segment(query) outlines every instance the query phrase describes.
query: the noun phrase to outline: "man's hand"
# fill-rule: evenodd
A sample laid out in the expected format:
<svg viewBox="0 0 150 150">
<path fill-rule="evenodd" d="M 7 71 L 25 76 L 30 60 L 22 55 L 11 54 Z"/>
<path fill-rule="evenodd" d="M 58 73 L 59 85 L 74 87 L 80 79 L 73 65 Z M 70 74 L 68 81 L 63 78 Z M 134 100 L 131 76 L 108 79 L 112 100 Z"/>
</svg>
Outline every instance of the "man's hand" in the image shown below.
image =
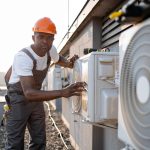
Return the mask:
<svg viewBox="0 0 150 150">
<path fill-rule="evenodd" d="M 69 68 L 73 68 L 75 61 L 79 58 L 78 55 L 75 55 L 71 58 L 67 60 L 66 58 L 60 55 L 59 57 L 59 61 L 57 63 L 58 65 Z"/>
<path fill-rule="evenodd" d="M 78 55 L 74 55 L 72 58 L 68 59 L 68 64 L 69 62 L 68 66 L 69 68 L 73 68 L 75 61 L 80 57 Z"/>
<path fill-rule="evenodd" d="M 62 97 L 66 97 L 67 98 L 73 96 L 80 96 L 82 91 L 86 91 L 85 87 L 86 85 L 86 83 L 85 82 L 78 82 L 74 83 L 70 85 L 69 86 L 62 90 Z"/>
</svg>

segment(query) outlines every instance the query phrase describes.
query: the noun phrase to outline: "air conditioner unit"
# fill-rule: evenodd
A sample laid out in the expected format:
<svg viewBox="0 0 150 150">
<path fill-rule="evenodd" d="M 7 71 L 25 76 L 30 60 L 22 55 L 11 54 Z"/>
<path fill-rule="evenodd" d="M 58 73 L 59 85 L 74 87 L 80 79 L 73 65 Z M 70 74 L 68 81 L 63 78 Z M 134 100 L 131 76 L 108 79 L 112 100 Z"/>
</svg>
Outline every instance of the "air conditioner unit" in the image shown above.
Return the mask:
<svg viewBox="0 0 150 150">
<path fill-rule="evenodd" d="M 53 65 L 48 72 L 47 79 L 48 85 L 48 89 L 46 90 L 58 90 L 62 89 L 62 85 L 61 74 L 61 70 L 60 66 L 56 65 Z M 57 98 L 57 99 L 50 101 L 50 103 L 56 111 L 61 111 L 61 102 L 60 98 Z"/>
<path fill-rule="evenodd" d="M 61 70 L 60 66 L 56 65 L 53 65 L 50 69 L 50 71 L 48 73 L 48 90 L 58 90 L 62 88 L 61 74 Z"/>
<path fill-rule="evenodd" d="M 143 150 L 150 150 L 150 19 L 149 19 L 129 29 L 123 33 L 120 37 L 119 43 L 120 49 L 120 65 L 119 70 L 120 78 L 119 95 L 119 99 L 118 132 L 118 136 L 130 149 Z"/>
<path fill-rule="evenodd" d="M 62 67 L 61 70 L 61 76 L 62 84 L 62 88 L 64 88 L 70 84 L 71 78 L 71 69 L 70 68 Z"/>
<path fill-rule="evenodd" d="M 73 113 L 76 113 L 83 116 L 84 121 L 95 122 L 103 122 L 107 120 L 117 120 L 118 112 L 118 88 L 115 84 L 115 74 L 118 70 L 118 53 L 116 52 L 93 52 L 89 54 L 84 56 L 77 60 L 74 66 L 73 73 L 72 82 L 74 82 L 83 81 L 87 83 L 86 90 L 88 91 L 82 92 L 82 96 L 79 97 L 75 96 L 72 97 L 72 107 Z"/>
</svg>

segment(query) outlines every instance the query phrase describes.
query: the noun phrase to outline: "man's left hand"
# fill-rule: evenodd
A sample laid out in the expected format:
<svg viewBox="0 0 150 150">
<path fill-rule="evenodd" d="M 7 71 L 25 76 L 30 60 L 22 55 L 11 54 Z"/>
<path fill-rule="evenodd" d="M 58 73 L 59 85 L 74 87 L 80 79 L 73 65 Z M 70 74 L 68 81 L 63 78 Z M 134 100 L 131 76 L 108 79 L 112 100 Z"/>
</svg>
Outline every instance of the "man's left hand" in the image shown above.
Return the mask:
<svg viewBox="0 0 150 150">
<path fill-rule="evenodd" d="M 80 57 L 78 55 L 74 55 L 72 58 L 68 59 L 69 65 L 68 66 L 69 68 L 73 68 L 75 61 Z"/>
</svg>

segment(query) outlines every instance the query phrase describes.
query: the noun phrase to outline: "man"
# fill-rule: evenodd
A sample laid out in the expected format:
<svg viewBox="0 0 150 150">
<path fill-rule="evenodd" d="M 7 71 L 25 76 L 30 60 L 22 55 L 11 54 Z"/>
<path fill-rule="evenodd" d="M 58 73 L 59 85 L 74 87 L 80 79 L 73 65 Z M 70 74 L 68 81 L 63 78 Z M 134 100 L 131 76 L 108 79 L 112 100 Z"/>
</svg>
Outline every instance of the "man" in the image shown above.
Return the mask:
<svg viewBox="0 0 150 150">
<path fill-rule="evenodd" d="M 64 89 L 60 90 L 49 91 L 45 91 L 41 90 L 42 83 L 45 77 L 49 66 L 52 59 L 54 63 L 56 63 L 62 66 L 72 68 L 76 59 L 79 58 L 75 55 L 69 60 L 65 59 L 57 53 L 55 47 L 51 44 L 53 44 L 54 36 L 56 33 L 56 29 L 55 25 L 50 18 L 45 17 L 38 20 L 33 28 L 34 35 L 32 37 L 34 43 L 30 46 L 25 48 L 20 51 L 15 55 L 12 67 L 10 68 L 5 77 L 7 83 L 8 89 L 8 95 L 10 99 L 10 110 L 8 114 L 7 127 L 6 125 L 7 133 L 7 139 L 6 150 L 24 150 L 24 136 L 26 125 L 28 129 L 31 136 L 30 146 L 29 150 L 45 150 L 46 144 L 45 121 L 45 114 L 43 105 L 43 101 L 51 100 L 62 97 L 69 97 L 75 95 L 79 96 L 84 89 L 84 83 L 80 82 L 72 84 Z"/>
</svg>

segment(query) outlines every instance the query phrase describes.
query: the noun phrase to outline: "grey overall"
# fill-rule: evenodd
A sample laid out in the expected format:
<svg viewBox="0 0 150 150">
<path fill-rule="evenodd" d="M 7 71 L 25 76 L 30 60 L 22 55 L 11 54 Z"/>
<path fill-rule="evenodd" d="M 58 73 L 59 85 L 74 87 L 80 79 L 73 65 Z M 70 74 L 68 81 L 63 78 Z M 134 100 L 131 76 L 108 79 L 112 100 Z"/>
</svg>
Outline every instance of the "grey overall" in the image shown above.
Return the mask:
<svg viewBox="0 0 150 150">
<path fill-rule="evenodd" d="M 44 109 L 43 102 L 31 102 L 26 99 L 23 93 L 23 91 L 20 82 L 16 82 L 18 83 L 8 85 L 8 94 L 10 98 L 11 108 L 9 113 L 8 114 L 7 124 L 6 127 L 7 131 L 7 135 L 6 150 L 24 150 L 24 136 L 26 127 L 26 125 L 28 129 L 30 134 L 30 140 L 29 149 L 32 150 L 45 150 L 46 144 L 45 120 L 45 113 Z M 43 70 L 42 71 L 36 70 L 36 61 L 32 55 L 27 49 L 23 49 L 22 51 L 26 53 L 33 61 L 34 66 L 32 71 L 33 73 L 34 78 L 36 82 L 35 88 L 37 89 L 41 89 L 42 83 L 47 73 L 51 58 L 47 52 L 48 59 L 47 63 L 47 67 Z"/>
</svg>

